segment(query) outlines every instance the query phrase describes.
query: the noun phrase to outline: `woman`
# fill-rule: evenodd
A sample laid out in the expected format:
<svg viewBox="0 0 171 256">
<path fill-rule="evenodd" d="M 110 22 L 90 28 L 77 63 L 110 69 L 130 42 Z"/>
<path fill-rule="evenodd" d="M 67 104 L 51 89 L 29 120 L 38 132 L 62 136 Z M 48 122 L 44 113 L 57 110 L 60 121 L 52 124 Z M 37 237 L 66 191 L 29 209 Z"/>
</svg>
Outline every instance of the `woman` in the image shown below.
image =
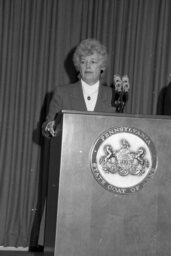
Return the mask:
<svg viewBox="0 0 171 256">
<path fill-rule="evenodd" d="M 46 121 L 43 125 L 43 134 L 48 137 L 55 136 L 55 130 L 54 128 L 56 115 L 62 110 L 92 111 L 99 112 L 115 112 L 115 108 L 112 107 L 112 89 L 109 87 L 103 86 L 101 82 L 101 77 L 103 73 L 106 69 L 108 59 L 108 55 L 105 47 L 100 42 L 95 39 L 84 39 L 78 46 L 75 51 L 73 58 L 73 62 L 76 68 L 80 74 L 80 79 L 77 83 L 73 84 L 66 85 L 61 87 L 57 87 L 51 102 L 48 115 L 47 116 Z"/>
</svg>

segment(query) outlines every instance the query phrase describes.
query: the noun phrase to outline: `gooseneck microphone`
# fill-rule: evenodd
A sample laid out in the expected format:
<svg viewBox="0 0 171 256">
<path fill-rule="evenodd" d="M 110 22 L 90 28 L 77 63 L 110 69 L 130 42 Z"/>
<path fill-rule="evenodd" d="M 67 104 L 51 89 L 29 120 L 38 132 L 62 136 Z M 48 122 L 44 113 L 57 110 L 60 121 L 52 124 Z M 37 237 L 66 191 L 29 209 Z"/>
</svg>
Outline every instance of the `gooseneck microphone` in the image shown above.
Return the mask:
<svg viewBox="0 0 171 256">
<path fill-rule="evenodd" d="M 130 87 L 129 80 L 129 79 L 127 75 L 122 76 L 122 79 L 121 76 L 117 74 L 118 75 L 114 75 L 114 105 L 116 108 L 116 112 L 119 113 L 123 113 L 124 111 L 125 106 L 128 100 L 128 92 Z"/>
</svg>

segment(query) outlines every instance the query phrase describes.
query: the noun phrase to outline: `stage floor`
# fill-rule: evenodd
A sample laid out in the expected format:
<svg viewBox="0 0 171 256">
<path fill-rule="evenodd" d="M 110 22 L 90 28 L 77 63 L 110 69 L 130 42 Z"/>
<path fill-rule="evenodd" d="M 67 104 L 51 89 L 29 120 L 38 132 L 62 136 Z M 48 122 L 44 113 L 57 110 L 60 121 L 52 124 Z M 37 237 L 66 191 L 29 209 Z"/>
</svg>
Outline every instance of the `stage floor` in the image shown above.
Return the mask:
<svg viewBox="0 0 171 256">
<path fill-rule="evenodd" d="M 0 251 L 0 256 L 53 256 L 53 253 L 43 252 L 29 252 L 23 251 L 25 252 L 21 251 Z"/>
<path fill-rule="evenodd" d="M 43 256 L 48 255 L 42 252 L 28 252 L 14 251 L 0 251 L 0 256 Z"/>
</svg>

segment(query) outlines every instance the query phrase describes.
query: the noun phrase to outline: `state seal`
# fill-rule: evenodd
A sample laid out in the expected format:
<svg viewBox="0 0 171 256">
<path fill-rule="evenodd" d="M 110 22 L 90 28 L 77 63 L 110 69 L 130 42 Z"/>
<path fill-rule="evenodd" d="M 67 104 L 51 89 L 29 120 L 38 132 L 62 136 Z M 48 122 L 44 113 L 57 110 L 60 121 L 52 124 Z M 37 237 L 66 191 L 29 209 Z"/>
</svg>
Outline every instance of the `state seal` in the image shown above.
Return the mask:
<svg viewBox="0 0 171 256">
<path fill-rule="evenodd" d="M 156 150 L 154 144 L 148 135 L 144 132 L 134 127 L 115 127 L 107 130 L 102 133 L 96 140 L 91 150 L 90 155 L 90 165 L 92 173 L 97 182 L 104 188 L 109 191 L 116 194 L 126 194 L 136 192 L 143 188 L 144 184 L 152 177 L 155 172 L 157 168 L 157 155 Z"/>
</svg>

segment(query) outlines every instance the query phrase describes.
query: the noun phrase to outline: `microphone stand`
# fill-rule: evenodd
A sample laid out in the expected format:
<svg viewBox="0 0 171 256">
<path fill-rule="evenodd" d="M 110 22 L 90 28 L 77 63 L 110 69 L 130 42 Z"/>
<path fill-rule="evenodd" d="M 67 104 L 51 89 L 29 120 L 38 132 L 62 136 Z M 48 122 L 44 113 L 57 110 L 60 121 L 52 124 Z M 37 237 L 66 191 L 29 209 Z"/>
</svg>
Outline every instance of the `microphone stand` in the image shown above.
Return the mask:
<svg viewBox="0 0 171 256">
<path fill-rule="evenodd" d="M 118 92 L 116 90 L 115 95 L 114 101 L 114 105 L 116 108 L 116 112 L 119 113 L 123 113 L 124 111 L 124 109 L 128 99 L 128 92 L 122 92 L 124 91 Z"/>
</svg>

